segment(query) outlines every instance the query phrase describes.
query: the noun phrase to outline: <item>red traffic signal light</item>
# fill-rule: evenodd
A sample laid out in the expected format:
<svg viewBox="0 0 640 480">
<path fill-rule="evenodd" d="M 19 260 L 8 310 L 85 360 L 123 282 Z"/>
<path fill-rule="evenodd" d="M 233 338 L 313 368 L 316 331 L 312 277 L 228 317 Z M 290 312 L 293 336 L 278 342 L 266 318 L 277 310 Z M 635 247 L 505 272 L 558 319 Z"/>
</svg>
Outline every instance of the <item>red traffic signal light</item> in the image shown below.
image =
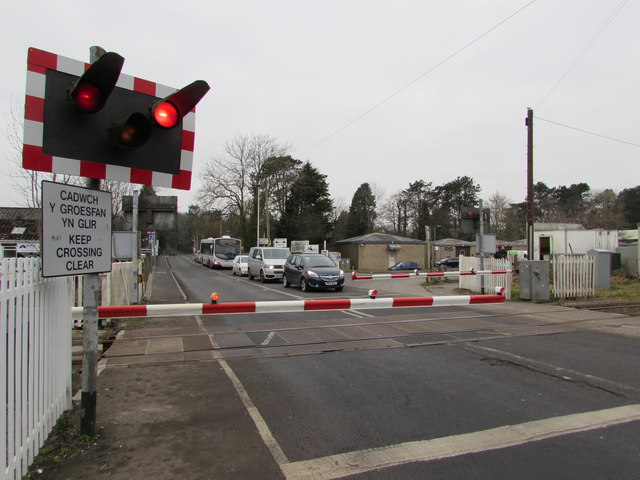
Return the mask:
<svg viewBox="0 0 640 480">
<path fill-rule="evenodd" d="M 176 126 L 180 120 L 190 111 L 191 111 L 210 89 L 209 85 L 204 80 L 197 80 L 178 91 L 172 94 L 158 102 L 152 107 L 152 118 L 158 125 L 164 128 L 172 128 Z"/>
<path fill-rule="evenodd" d="M 98 111 L 104 104 L 104 97 L 98 87 L 90 83 L 84 83 L 77 86 L 70 92 L 70 96 L 75 105 L 81 110 L 88 113 L 93 113 Z"/>
<path fill-rule="evenodd" d="M 152 112 L 153 118 L 158 125 L 165 128 L 172 128 L 176 126 L 181 118 L 175 106 L 174 106 L 169 102 L 163 101 L 154 107 Z"/>
<path fill-rule="evenodd" d="M 69 98 L 78 110 L 88 113 L 95 113 L 102 109 L 115 86 L 118 80 L 124 62 L 124 58 L 116 53 L 109 52 L 104 54 L 86 70 L 86 71 L 71 87 L 69 91 Z"/>
<path fill-rule="evenodd" d="M 480 216 L 480 212 L 479 208 L 473 207 L 463 207 L 462 211 L 461 212 L 461 217 L 462 219 L 466 219 L 479 220 Z"/>
</svg>

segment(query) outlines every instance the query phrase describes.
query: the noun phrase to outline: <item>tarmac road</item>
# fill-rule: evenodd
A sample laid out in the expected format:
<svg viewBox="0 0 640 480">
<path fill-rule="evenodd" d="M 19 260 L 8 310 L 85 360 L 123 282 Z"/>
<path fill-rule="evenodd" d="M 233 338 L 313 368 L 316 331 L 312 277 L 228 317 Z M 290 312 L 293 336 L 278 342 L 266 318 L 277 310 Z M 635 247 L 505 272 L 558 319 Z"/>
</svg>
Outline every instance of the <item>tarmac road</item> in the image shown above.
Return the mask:
<svg viewBox="0 0 640 480">
<path fill-rule="evenodd" d="M 96 448 L 64 464 L 48 478 L 194 478 L 254 479 L 353 478 L 381 479 L 410 478 L 637 478 L 640 406 L 638 318 L 510 301 L 507 305 L 457 308 L 452 311 L 420 309 L 390 315 L 383 312 L 316 312 L 302 319 L 281 315 L 271 320 L 201 317 L 181 317 L 132 321 L 106 355 L 106 367 L 99 376 Z M 350 319 L 369 332 L 395 331 L 373 346 L 350 341 L 351 348 L 323 350 L 309 343 L 296 350 L 276 350 L 260 344 L 267 338 L 247 335 L 257 346 L 216 350 L 216 343 L 223 329 L 268 330 L 276 324 L 297 325 L 299 334 L 318 336 L 317 324 Z M 188 257 L 170 257 L 187 296 L 200 299 L 214 283 L 225 301 L 278 298 L 284 287 L 238 279 L 188 263 Z M 151 290 L 152 303 L 182 303 L 184 296 L 174 282 L 165 257 L 160 257 Z M 431 328 L 441 328 L 437 341 L 427 341 L 423 334 L 398 336 L 397 330 L 412 330 L 418 320 Z M 376 284 L 377 290 L 414 289 L 395 280 Z M 340 295 L 362 295 L 368 285 L 348 285 Z M 290 295 L 307 296 L 298 290 L 286 289 Z"/>
</svg>

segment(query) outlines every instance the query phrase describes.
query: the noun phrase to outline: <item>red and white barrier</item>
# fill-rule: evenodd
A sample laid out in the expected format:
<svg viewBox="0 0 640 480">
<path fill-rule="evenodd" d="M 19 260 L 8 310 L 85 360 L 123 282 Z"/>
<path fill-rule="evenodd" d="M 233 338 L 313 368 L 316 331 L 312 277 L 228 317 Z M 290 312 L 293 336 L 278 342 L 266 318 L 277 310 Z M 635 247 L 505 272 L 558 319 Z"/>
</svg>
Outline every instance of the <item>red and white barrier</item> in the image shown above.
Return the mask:
<svg viewBox="0 0 640 480">
<path fill-rule="evenodd" d="M 263 313 L 292 312 L 322 310 L 338 310 L 430 306 L 453 306 L 479 304 L 502 303 L 506 300 L 504 295 L 497 294 L 493 295 L 475 295 L 416 297 L 378 298 L 334 299 L 287 301 L 242 302 L 186 304 L 140 305 L 118 306 L 102 306 L 98 308 L 98 318 L 106 318 L 152 317 L 175 316 L 204 315 L 238 313 Z M 83 312 L 83 307 L 72 307 L 72 320 L 82 320 Z"/>
<path fill-rule="evenodd" d="M 372 274 L 365 274 L 354 272 L 352 274 L 352 280 L 392 279 L 403 278 L 428 277 L 454 277 L 474 275 L 488 275 L 507 274 L 513 271 L 509 269 L 503 270 L 481 270 L 477 271 L 473 269 L 468 271 L 433 272 L 420 272 L 416 270 L 410 272 L 394 273 Z"/>
</svg>

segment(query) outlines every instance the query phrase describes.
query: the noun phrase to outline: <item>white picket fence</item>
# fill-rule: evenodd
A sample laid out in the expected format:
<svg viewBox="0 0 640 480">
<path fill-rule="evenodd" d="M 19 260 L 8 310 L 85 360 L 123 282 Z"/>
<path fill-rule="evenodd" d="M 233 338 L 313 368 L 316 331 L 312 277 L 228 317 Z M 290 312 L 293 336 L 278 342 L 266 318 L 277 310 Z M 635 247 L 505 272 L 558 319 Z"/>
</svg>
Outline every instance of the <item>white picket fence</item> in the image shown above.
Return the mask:
<svg viewBox="0 0 640 480">
<path fill-rule="evenodd" d="M 459 277 L 459 288 L 463 289 L 467 289 L 473 292 L 481 293 L 482 289 L 482 278 L 484 278 L 484 293 L 489 294 L 495 293 L 495 287 L 505 287 L 505 299 L 511 300 L 511 292 L 513 281 L 511 272 L 506 274 L 484 275 L 467 275 Z M 506 270 L 512 268 L 511 263 L 506 259 L 484 258 L 484 270 Z M 467 256 L 459 256 L 460 262 L 459 267 L 460 271 L 481 270 L 480 265 L 480 258 Z"/>
<path fill-rule="evenodd" d="M 573 298 L 581 298 L 590 297 L 595 294 L 595 257 L 583 254 L 555 254 L 551 256 L 553 285 L 552 290 L 554 296 L 560 299 Z"/>
<path fill-rule="evenodd" d="M 58 419 L 65 410 L 71 408 L 71 334 L 72 278 L 66 277 L 44 279 L 40 276 L 40 258 L 21 259 L 2 259 L 0 266 L 0 385 L 0 397 L 6 405 L 0 413 L 0 428 L 2 436 L 0 442 L 0 480 L 19 479 L 24 475 Z"/>
</svg>

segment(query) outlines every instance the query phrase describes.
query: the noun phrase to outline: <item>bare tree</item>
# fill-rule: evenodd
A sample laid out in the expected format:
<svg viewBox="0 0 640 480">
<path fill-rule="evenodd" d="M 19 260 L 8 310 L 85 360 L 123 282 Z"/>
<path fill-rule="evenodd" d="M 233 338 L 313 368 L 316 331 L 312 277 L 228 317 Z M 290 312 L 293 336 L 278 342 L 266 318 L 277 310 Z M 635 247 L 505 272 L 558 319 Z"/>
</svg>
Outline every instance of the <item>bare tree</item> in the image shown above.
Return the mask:
<svg viewBox="0 0 640 480">
<path fill-rule="evenodd" d="M 498 238 L 503 238 L 506 231 L 507 223 L 507 214 L 511 201 L 504 195 L 497 191 L 491 195 L 485 205 L 490 209 L 490 222 L 493 230 Z"/>
<path fill-rule="evenodd" d="M 402 210 L 400 206 L 402 204 L 401 197 L 401 193 L 397 192 L 389 197 L 387 200 L 380 203 L 377 211 L 379 226 L 388 233 L 392 233 L 396 234 L 399 233 L 402 220 Z"/>
<path fill-rule="evenodd" d="M 618 196 L 612 189 L 598 190 L 590 191 L 587 197 L 588 209 L 583 213 L 584 223 L 587 228 L 599 228 L 616 230 L 626 223 L 625 222 Z"/>
<path fill-rule="evenodd" d="M 289 144 L 281 144 L 267 135 L 240 135 L 225 143 L 223 155 L 214 157 L 204 165 L 204 169 L 202 177 L 202 185 L 197 194 L 197 201 L 203 210 L 219 210 L 224 213 L 235 213 L 243 224 L 242 229 L 244 240 L 248 240 L 248 214 L 250 205 L 258 190 L 258 185 L 261 180 L 263 166 L 268 158 L 285 156 L 291 148 Z M 265 183 L 261 188 L 267 188 Z M 263 198 L 265 192 L 260 192 Z"/>
<path fill-rule="evenodd" d="M 74 183 L 73 177 L 63 175 L 59 175 L 31 170 L 26 169 L 22 167 L 23 136 L 24 121 L 23 108 L 17 101 L 14 101 L 11 109 L 7 116 L 7 125 L 6 136 L 9 146 L 8 150 L 4 152 L 5 157 L 9 165 L 13 166 L 9 172 L 5 172 L 12 178 L 13 189 L 18 192 L 18 198 L 17 203 L 22 206 L 33 208 L 39 208 L 41 200 L 41 181 L 48 180 L 64 183 Z"/>
</svg>

